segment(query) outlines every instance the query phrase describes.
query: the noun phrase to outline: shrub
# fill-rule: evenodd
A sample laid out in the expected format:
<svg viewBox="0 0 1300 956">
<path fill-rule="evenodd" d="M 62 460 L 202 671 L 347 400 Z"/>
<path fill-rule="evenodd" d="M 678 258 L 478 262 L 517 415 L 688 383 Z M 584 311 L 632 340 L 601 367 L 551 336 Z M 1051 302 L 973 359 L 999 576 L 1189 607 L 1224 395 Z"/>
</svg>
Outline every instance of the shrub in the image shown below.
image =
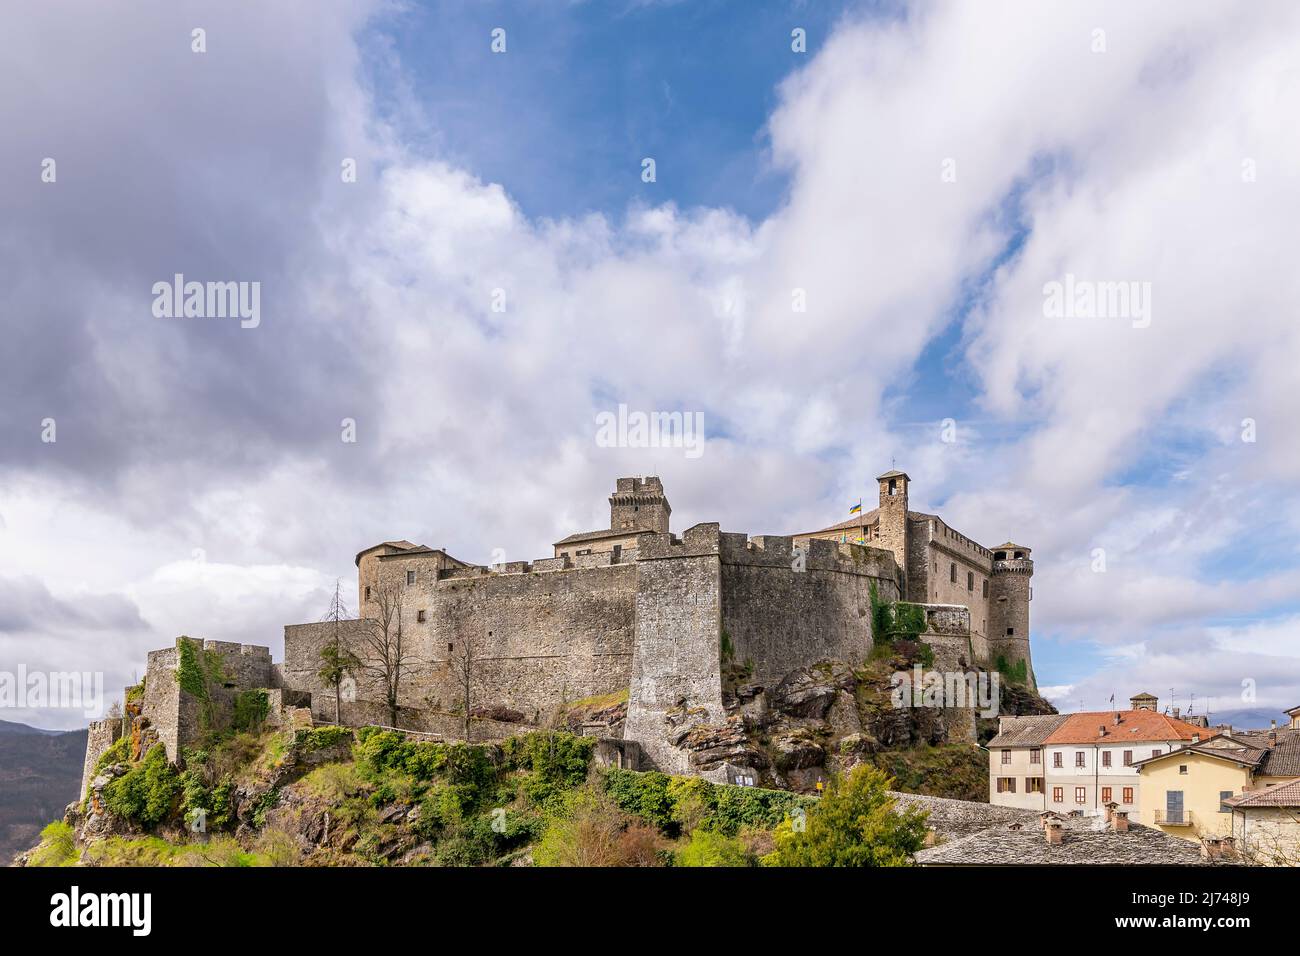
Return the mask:
<svg viewBox="0 0 1300 956">
<path fill-rule="evenodd" d="M 608 795 L 597 791 L 587 791 L 569 815 L 555 820 L 550 823 L 533 853 L 534 862 L 539 866 L 619 867 L 664 865 L 664 842 L 658 831 L 643 821 L 621 812 Z"/>
<path fill-rule="evenodd" d="M 111 781 L 103 790 L 105 803 L 110 811 L 117 815 L 147 827 L 155 825 L 168 817 L 174 810 L 177 798 L 181 791 L 181 782 L 179 776 L 168 760 L 162 743 L 151 748 L 142 760 L 125 774 Z"/>
<path fill-rule="evenodd" d="M 803 828 L 797 828 L 790 819 L 782 822 L 775 831 L 775 849 L 761 860 L 765 865 L 786 866 L 910 866 L 911 856 L 924 845 L 926 812 L 911 808 L 895 814 L 893 800 L 887 792 L 892 781 L 876 768 L 863 765 L 854 768 L 847 778 L 832 778 L 825 794 L 814 809 L 806 813 Z"/>
<path fill-rule="evenodd" d="M 641 773 L 610 768 L 605 775 L 605 788 L 617 807 L 626 812 L 634 814 L 669 835 L 675 835 L 681 829 L 674 815 L 675 802 L 668 789 L 673 779 L 657 771 Z"/>
<path fill-rule="evenodd" d="M 238 731 L 260 731 L 269 713 L 269 701 L 265 690 L 245 690 L 236 695 L 233 708 L 232 728 Z"/>
<path fill-rule="evenodd" d="M 742 867 L 754 865 L 756 861 L 747 851 L 741 840 L 715 831 L 699 828 L 692 832 L 689 842 L 677 852 L 675 859 L 676 865 L 684 867 Z"/>
<path fill-rule="evenodd" d="M 29 858 L 28 865 L 40 867 L 59 867 L 75 865 L 78 860 L 74 831 L 71 826 L 61 821 L 55 821 L 47 825 L 41 832 L 41 842 Z"/>
</svg>

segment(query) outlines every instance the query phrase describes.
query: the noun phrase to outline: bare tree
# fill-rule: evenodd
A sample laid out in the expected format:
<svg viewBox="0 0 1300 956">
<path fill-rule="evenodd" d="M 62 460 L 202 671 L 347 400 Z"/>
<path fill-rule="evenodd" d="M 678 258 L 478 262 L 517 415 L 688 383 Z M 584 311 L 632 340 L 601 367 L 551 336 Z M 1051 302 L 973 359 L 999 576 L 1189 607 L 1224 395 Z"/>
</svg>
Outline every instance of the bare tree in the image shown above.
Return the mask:
<svg viewBox="0 0 1300 956">
<path fill-rule="evenodd" d="M 470 725 L 473 689 L 475 685 L 475 670 L 477 662 L 472 641 L 467 635 L 458 644 L 453 645 L 449 659 L 452 672 L 457 680 L 462 695 L 463 735 L 466 742 L 470 742 Z"/>
<path fill-rule="evenodd" d="M 354 673 L 361 668 L 361 662 L 356 654 L 342 645 L 340 621 L 348 618 L 350 612 L 342 600 L 339 580 L 336 579 L 336 589 L 329 609 L 322 621 L 333 623 L 333 641 L 322 648 L 320 655 L 318 677 L 325 685 L 334 688 L 336 701 L 335 720 L 336 724 L 341 725 L 341 686 L 345 677 Z"/>
<path fill-rule="evenodd" d="M 372 599 L 376 615 L 365 619 L 362 628 L 360 666 L 363 671 L 377 679 L 382 685 L 392 727 L 398 727 L 400 685 L 405 669 L 419 660 L 405 645 L 402 624 L 403 591 L 400 586 L 389 584 L 372 589 Z"/>
</svg>

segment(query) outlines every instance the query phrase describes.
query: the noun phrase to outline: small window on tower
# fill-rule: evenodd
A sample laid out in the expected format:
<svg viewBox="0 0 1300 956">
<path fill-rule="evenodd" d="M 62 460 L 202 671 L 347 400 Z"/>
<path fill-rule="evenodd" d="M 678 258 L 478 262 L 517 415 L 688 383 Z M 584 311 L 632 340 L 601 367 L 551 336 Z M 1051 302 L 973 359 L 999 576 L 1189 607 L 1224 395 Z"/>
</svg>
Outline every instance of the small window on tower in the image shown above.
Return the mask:
<svg viewBox="0 0 1300 956">
<path fill-rule="evenodd" d="M 891 497 L 896 494 L 896 490 L 897 484 L 896 479 L 890 478 L 888 484 L 888 493 Z"/>
<path fill-rule="evenodd" d="M 417 610 L 417 622 L 426 622 L 426 610 Z"/>
<path fill-rule="evenodd" d="M 973 572 L 968 572 L 967 587 L 968 591 L 974 591 L 974 577 Z"/>
<path fill-rule="evenodd" d="M 408 570 L 406 576 L 408 586 L 409 585 L 414 585 L 416 581 L 416 572 L 413 570 Z"/>
<path fill-rule="evenodd" d="M 1015 632 L 1014 627 L 1008 627 L 1006 630 L 1006 636 L 1014 636 Z"/>
<path fill-rule="evenodd" d="M 982 583 L 982 596 L 987 598 L 989 593 L 988 588 L 988 580 L 984 579 Z"/>
<path fill-rule="evenodd" d="M 950 563 L 950 582 L 955 583 L 957 579 L 957 571 L 955 563 Z"/>
</svg>

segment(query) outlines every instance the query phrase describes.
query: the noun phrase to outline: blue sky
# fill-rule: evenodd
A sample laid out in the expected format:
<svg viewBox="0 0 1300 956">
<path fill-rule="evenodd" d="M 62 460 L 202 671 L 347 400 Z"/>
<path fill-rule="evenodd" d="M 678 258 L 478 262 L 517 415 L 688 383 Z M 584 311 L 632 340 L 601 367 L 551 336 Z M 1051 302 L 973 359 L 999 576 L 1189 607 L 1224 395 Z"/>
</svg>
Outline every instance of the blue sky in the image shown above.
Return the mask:
<svg viewBox="0 0 1300 956">
<path fill-rule="evenodd" d="M 699 3 L 620 2 L 558 3 L 464 2 L 414 6 L 396 21 L 380 25 L 378 42 L 395 50 L 404 67 L 401 78 L 415 96 L 428 136 L 425 144 L 492 181 L 508 183 L 512 197 L 530 217 L 574 217 L 594 210 L 619 218 L 629 203 L 648 201 L 639 178 L 641 159 L 652 155 L 659 165 L 658 181 L 649 201 L 727 207 L 754 218 L 771 213 L 787 187 L 787 176 L 769 165 L 763 146 L 767 118 L 776 104 L 776 85 L 803 61 L 789 49 L 794 26 L 805 28 L 811 57 L 845 11 L 872 11 L 875 7 L 856 3 L 740 3 L 705 0 Z M 492 54 L 486 39 L 498 27 L 506 30 L 507 54 Z M 373 79 L 380 88 L 390 90 L 394 79 L 380 70 Z"/>
</svg>

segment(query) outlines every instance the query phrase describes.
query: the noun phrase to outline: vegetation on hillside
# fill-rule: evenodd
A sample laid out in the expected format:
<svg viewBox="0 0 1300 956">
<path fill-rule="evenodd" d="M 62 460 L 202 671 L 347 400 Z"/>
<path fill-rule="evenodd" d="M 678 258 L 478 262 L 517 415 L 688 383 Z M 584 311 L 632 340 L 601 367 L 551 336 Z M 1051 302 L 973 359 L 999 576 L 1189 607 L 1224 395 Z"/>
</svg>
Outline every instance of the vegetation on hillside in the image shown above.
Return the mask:
<svg viewBox="0 0 1300 956">
<path fill-rule="evenodd" d="M 796 865 L 813 858 L 830 865 L 895 865 L 906 862 L 925 831 L 915 814 L 892 814 L 886 774 L 863 765 L 819 798 L 775 790 L 713 784 L 701 779 L 593 767 L 594 739 L 560 731 L 528 733 L 491 746 L 415 741 L 394 730 L 323 727 L 311 731 L 231 732 L 185 754 L 185 769 L 170 765 L 160 745 L 133 763 L 116 752 L 100 808 L 120 824 L 81 844 L 73 820 L 49 825 L 27 865 L 352 865 L 727 866 Z M 195 810 L 204 811 L 206 833 L 190 831 Z"/>
</svg>

